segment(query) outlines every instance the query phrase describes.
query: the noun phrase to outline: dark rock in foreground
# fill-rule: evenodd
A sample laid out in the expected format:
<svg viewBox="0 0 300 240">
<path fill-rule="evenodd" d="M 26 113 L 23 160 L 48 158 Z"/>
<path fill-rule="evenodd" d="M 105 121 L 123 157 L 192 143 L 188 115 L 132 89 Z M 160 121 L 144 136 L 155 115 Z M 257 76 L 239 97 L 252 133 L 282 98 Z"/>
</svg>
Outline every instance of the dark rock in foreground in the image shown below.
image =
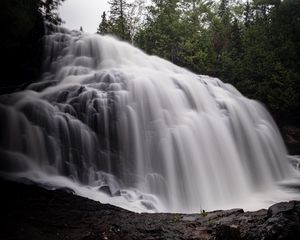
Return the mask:
<svg viewBox="0 0 300 240">
<path fill-rule="evenodd" d="M 276 239 L 300 239 L 300 202 L 295 201 L 279 203 L 272 206 L 267 210 L 261 210 L 254 212 L 245 212 L 241 209 L 236 209 L 195 214 L 139 214 L 131 212 L 109 205 L 100 203 L 74 195 L 63 190 L 49 191 L 36 186 L 4 181 L 0 181 L 1 192 L 0 223 L 0 239 L 20 239 L 41 240 L 70 239 L 74 240 L 81 239 L 87 240 L 100 239 L 193 239 L 228 239 L 232 240 L 241 239 L 263 239 L 267 240 Z"/>
</svg>

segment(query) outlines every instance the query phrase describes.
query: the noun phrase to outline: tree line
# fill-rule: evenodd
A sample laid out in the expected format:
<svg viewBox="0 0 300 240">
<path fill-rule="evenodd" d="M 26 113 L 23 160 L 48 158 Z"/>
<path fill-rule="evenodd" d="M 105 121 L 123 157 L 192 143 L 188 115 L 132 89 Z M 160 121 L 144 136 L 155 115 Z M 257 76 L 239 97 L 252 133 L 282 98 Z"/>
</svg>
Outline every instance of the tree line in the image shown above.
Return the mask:
<svg viewBox="0 0 300 240">
<path fill-rule="evenodd" d="M 129 3 L 125 0 L 109 0 L 110 10 L 102 13 L 101 20 L 96 33 L 103 34 L 110 34 L 129 42 L 145 51 L 146 53 L 156 55 L 169 60 L 178 65 L 198 73 L 217 77 L 233 85 L 248 97 L 256 99 L 264 103 L 279 122 L 298 124 L 300 119 L 300 85 L 300 0 L 222 0 L 218 1 L 206 0 L 155 0 L 147 1 L 139 0 Z"/>
<path fill-rule="evenodd" d="M 2 35 L 0 39 L 0 51 L 2 55 L 1 72 L 2 78 L 0 84 L 0 93 L 8 93 L 24 86 L 30 82 L 37 80 L 40 75 L 44 47 L 42 39 L 45 34 L 45 22 L 56 25 L 59 25 L 63 22 L 58 13 L 58 8 L 64 0 L 1 0 L 0 16 L 0 20 Z"/>
</svg>

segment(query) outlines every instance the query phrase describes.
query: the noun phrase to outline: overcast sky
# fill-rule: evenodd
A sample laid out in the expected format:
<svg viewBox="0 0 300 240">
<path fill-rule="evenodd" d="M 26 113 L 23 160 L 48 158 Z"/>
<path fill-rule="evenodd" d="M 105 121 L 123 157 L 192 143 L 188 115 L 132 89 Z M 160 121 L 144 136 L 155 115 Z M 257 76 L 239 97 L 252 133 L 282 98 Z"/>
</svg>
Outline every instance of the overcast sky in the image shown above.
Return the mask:
<svg viewBox="0 0 300 240">
<path fill-rule="evenodd" d="M 84 32 L 95 33 L 101 20 L 101 16 L 103 11 L 109 10 L 109 6 L 106 0 L 66 0 L 60 8 L 59 10 L 61 18 L 65 21 L 64 26 L 70 29 L 74 29 L 79 30 L 82 25 Z"/>
</svg>

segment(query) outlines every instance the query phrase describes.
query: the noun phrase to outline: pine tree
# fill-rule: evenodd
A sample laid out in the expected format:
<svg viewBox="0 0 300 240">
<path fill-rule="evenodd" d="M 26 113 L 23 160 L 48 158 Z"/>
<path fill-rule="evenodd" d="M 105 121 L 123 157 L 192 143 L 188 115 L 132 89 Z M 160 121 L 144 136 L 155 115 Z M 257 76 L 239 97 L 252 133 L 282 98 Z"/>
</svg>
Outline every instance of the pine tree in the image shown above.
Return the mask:
<svg viewBox="0 0 300 240">
<path fill-rule="evenodd" d="M 221 0 L 221 3 L 220 3 L 218 15 L 219 15 L 223 22 L 226 22 L 228 20 L 229 10 L 228 11 L 229 0 Z"/>
<path fill-rule="evenodd" d="M 98 34 L 105 34 L 109 33 L 109 26 L 108 22 L 106 18 L 106 12 L 104 11 L 101 17 L 101 23 L 100 23 L 98 28 L 97 31 Z"/>
<path fill-rule="evenodd" d="M 130 34 L 127 18 L 127 13 L 129 5 L 128 4 L 125 0 L 111 0 L 108 2 L 110 5 L 110 17 L 109 22 L 110 26 L 110 32 L 123 40 L 127 40 L 128 41 L 131 39 Z"/>
<path fill-rule="evenodd" d="M 244 21 L 245 25 L 247 28 L 250 27 L 251 21 L 253 21 L 253 10 L 248 0 L 245 5 L 244 17 Z"/>
<path fill-rule="evenodd" d="M 58 14 L 58 10 L 59 6 L 66 0 L 47 0 L 43 1 L 40 1 L 40 9 L 44 16 L 45 20 L 56 25 L 59 25 L 63 23 L 62 19 L 61 19 Z"/>
</svg>

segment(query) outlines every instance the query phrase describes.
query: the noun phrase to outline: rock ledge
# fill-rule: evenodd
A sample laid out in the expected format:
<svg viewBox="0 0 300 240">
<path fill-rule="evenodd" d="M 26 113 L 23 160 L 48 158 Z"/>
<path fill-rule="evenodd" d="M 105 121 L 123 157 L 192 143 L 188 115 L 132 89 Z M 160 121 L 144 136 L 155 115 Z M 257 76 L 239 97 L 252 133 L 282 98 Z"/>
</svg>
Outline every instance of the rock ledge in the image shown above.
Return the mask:
<svg viewBox="0 0 300 240">
<path fill-rule="evenodd" d="M 172 240 L 181 239 L 221 239 L 225 240 L 248 239 L 262 239 L 266 240 L 279 239 L 300 240 L 300 201 L 294 201 L 278 203 L 272 206 L 267 210 L 263 209 L 255 212 L 245 212 L 241 209 L 235 209 L 223 211 L 215 211 L 202 214 L 165 214 L 161 213 L 155 214 L 138 214 L 106 204 L 101 204 L 97 202 L 77 196 L 65 190 L 57 190 L 51 191 L 36 186 L 0 180 L 0 186 L 2 191 L 0 209 L 0 239 L 29 240 L 48 240 L 65 239 L 80 240 L 107 239 L 152 239 L 168 239 Z"/>
</svg>

